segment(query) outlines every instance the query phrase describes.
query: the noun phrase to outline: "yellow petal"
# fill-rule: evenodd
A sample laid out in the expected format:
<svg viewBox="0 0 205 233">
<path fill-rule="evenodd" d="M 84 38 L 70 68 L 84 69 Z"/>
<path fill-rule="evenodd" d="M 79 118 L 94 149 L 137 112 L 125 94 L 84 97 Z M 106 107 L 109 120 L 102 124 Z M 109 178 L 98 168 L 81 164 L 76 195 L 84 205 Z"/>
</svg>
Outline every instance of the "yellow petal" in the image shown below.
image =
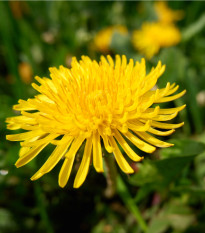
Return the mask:
<svg viewBox="0 0 205 233">
<path fill-rule="evenodd" d="M 138 121 L 134 122 L 133 124 L 128 122 L 127 124 L 129 129 L 130 129 L 135 132 L 136 130 L 136 132 L 141 131 L 139 132 L 147 131 L 149 129 L 151 122 L 149 119 L 145 124 L 142 123 Z"/>
<path fill-rule="evenodd" d="M 111 67 L 114 67 L 114 63 L 112 58 L 109 54 L 107 57 L 107 58 Z"/>
<path fill-rule="evenodd" d="M 159 115 L 155 117 L 152 118 L 153 120 L 158 121 L 168 121 L 176 117 L 178 113 L 179 112 L 175 112 L 175 113 L 167 115 Z"/>
<path fill-rule="evenodd" d="M 21 128 L 22 124 L 8 124 L 7 127 L 7 129 L 12 130 L 22 129 Z"/>
<path fill-rule="evenodd" d="M 154 101 L 154 103 L 158 103 L 169 102 L 179 98 L 185 94 L 186 92 L 186 90 L 183 91 L 173 96 L 165 97 L 162 98 L 158 100 Z"/>
<path fill-rule="evenodd" d="M 160 107 L 158 106 L 157 105 L 154 109 L 152 108 L 153 109 L 148 109 L 140 115 L 140 118 L 146 118 L 150 119 L 157 116 L 159 112 Z"/>
<path fill-rule="evenodd" d="M 175 145 L 173 144 L 169 144 L 171 143 L 164 142 L 154 137 L 147 133 L 143 132 L 140 132 L 136 134 L 139 135 L 142 139 L 155 146 L 160 147 L 169 147 Z"/>
<path fill-rule="evenodd" d="M 170 88 L 166 95 L 166 96 L 170 95 L 174 93 L 179 89 L 179 85 L 178 85 L 174 87 L 169 86 L 171 87 Z"/>
<path fill-rule="evenodd" d="M 42 145 L 38 146 L 36 146 L 32 148 L 25 154 L 18 159 L 16 163 L 15 162 L 16 167 L 20 167 L 26 164 L 32 160 L 34 158 L 48 145 L 50 141 L 48 141 L 48 142 Z"/>
<path fill-rule="evenodd" d="M 159 109 L 159 114 L 173 114 L 174 112 L 178 112 L 182 110 L 186 107 L 186 105 L 182 105 L 182 106 L 174 108 L 164 109 Z"/>
<path fill-rule="evenodd" d="M 152 126 L 163 129 L 173 129 L 178 128 L 184 125 L 184 122 L 177 124 L 162 123 L 161 122 L 153 121 L 152 120 L 151 126 Z"/>
<path fill-rule="evenodd" d="M 32 85 L 31 83 L 32 87 L 40 93 L 42 93 L 42 91 L 41 87 L 36 84 L 37 83 L 32 83 Z"/>
<path fill-rule="evenodd" d="M 111 144 L 114 149 L 113 153 L 114 153 L 115 158 L 119 166 L 124 173 L 128 173 L 129 174 L 134 172 L 134 171 L 127 162 L 124 158 L 122 154 L 119 149 L 119 148 L 116 143 L 114 138 L 111 136 L 110 135 L 109 140 Z M 112 156 L 111 154 L 110 156 Z"/>
<path fill-rule="evenodd" d="M 24 124 L 26 122 L 28 124 L 35 124 L 37 123 L 35 119 L 24 116 L 16 116 L 14 117 L 8 117 L 5 122 L 9 123 Z"/>
<path fill-rule="evenodd" d="M 124 134 L 133 144 L 141 150 L 147 153 L 152 153 L 157 149 L 151 145 L 150 145 L 147 143 L 138 138 L 137 136 L 132 134 L 133 133 L 127 132 L 128 133 Z"/>
<path fill-rule="evenodd" d="M 104 171 L 103 168 L 102 151 L 100 140 L 100 136 L 98 132 L 94 132 L 96 133 L 93 133 L 93 164 L 97 172 L 102 172 Z"/>
<path fill-rule="evenodd" d="M 41 130 L 38 129 L 38 130 L 31 131 L 23 133 L 10 135 L 6 135 L 6 139 L 12 141 L 21 141 L 26 140 L 32 138 L 36 136 L 42 136 L 47 134 Z"/>
<path fill-rule="evenodd" d="M 21 144 L 21 146 L 27 147 L 31 147 L 41 145 L 47 142 L 47 141 L 51 141 L 50 142 L 54 139 L 60 135 L 58 134 L 50 134 L 41 139 L 33 141 L 34 140 L 30 141 L 31 140 L 19 143 Z M 40 137 L 36 138 L 37 139 Z"/>
<path fill-rule="evenodd" d="M 36 107 L 33 105 L 24 100 L 19 100 L 19 102 L 18 100 L 19 104 L 13 106 L 13 109 L 19 111 L 25 110 L 24 111 L 36 110 Z"/>
<path fill-rule="evenodd" d="M 74 140 L 69 150 L 66 154 L 65 156 L 65 160 L 59 174 L 59 185 L 60 187 L 64 187 L 66 184 L 70 176 L 71 171 L 73 164 L 75 156 L 78 150 L 82 144 L 85 139 L 85 137 L 81 135 L 74 139 Z"/>
<path fill-rule="evenodd" d="M 106 135 L 101 136 L 103 135 L 100 136 L 102 137 L 105 148 L 108 152 L 108 153 L 112 153 L 113 152 L 113 148 L 109 145 L 108 138 L 108 136 Z"/>
<path fill-rule="evenodd" d="M 85 136 L 81 135 L 77 137 L 76 137 L 72 143 L 72 144 L 69 150 L 66 154 L 65 157 L 68 157 L 74 154 L 75 155 L 85 139 Z"/>
<path fill-rule="evenodd" d="M 31 131 L 38 130 L 39 129 L 39 125 L 33 125 L 21 124 L 21 129 Z"/>
<path fill-rule="evenodd" d="M 148 131 L 149 132 L 156 135 L 162 136 L 166 136 L 170 135 L 174 132 L 176 131 L 173 129 L 166 131 L 160 131 L 155 129 L 151 127 L 150 127 Z"/>
<path fill-rule="evenodd" d="M 130 147 L 123 137 L 121 135 L 118 130 L 114 130 L 114 136 L 125 152 L 133 161 L 137 162 L 142 160 L 144 158 L 139 156 L 130 148 Z"/>
<path fill-rule="evenodd" d="M 31 148 L 29 147 L 21 147 L 19 151 L 19 157 L 21 157 L 28 152 Z"/>
<path fill-rule="evenodd" d="M 70 155 L 71 156 L 65 158 L 64 162 L 59 174 L 59 178 L 58 183 L 59 181 L 59 186 L 63 188 L 64 186 L 65 188 L 66 183 L 67 183 L 70 176 L 71 171 L 73 164 L 75 156 L 75 154 L 74 154 Z"/>
<path fill-rule="evenodd" d="M 38 179 L 46 173 L 47 173 L 52 170 L 64 155 L 66 151 L 70 145 L 72 141 L 72 138 L 69 136 L 65 135 L 61 140 L 62 142 L 61 144 L 57 146 L 53 152 L 49 157 L 42 167 L 31 177 L 31 180 L 35 180 Z"/>
<path fill-rule="evenodd" d="M 84 152 L 81 163 L 75 178 L 73 187 L 75 188 L 79 188 L 83 183 L 88 173 L 88 171 L 91 159 L 92 142 L 92 137 L 91 137 L 86 140 L 86 144 L 85 147 Z"/>
</svg>

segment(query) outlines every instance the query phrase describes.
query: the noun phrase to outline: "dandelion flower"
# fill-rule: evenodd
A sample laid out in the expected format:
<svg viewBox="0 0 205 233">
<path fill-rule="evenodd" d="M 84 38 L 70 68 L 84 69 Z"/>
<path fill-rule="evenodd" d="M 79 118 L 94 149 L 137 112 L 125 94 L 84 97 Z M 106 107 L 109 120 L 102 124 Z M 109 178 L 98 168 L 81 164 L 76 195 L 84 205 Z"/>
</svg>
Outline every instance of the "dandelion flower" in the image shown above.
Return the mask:
<svg viewBox="0 0 205 233">
<path fill-rule="evenodd" d="M 184 12 L 181 10 L 173 10 L 168 7 L 166 2 L 163 1 L 159 1 L 154 3 L 154 7 L 158 17 L 159 22 L 166 24 L 174 23 L 174 22 L 182 19 L 184 15 Z"/>
<path fill-rule="evenodd" d="M 102 56 L 100 62 L 93 61 L 88 57 L 82 55 L 82 60 L 78 61 L 73 57 L 70 69 L 60 66 L 59 69 L 55 68 L 50 68 L 50 78 L 46 78 L 34 77 L 40 83 L 31 85 L 40 93 L 33 98 L 26 100 L 19 100 L 18 104 L 14 105 L 14 109 L 21 112 L 20 116 L 11 117 L 6 120 L 8 124 L 8 129 L 13 130 L 22 129 L 27 131 L 19 134 L 7 135 L 7 139 L 13 141 L 21 141 L 22 146 L 16 166 L 20 167 L 28 163 L 38 155 L 48 144 L 52 144 L 56 145 L 55 149 L 45 162 L 41 168 L 30 179 L 35 180 L 52 170 L 61 159 L 64 159 L 59 175 L 59 185 L 64 188 L 69 178 L 76 154 L 80 148 L 84 149 L 80 166 L 77 172 L 74 183 L 74 187 L 77 188 L 83 183 L 87 175 L 91 160 L 97 172 L 103 172 L 103 162 L 102 147 L 104 147 L 108 153 L 113 153 L 116 161 L 123 172 L 128 173 L 133 173 L 133 170 L 122 154 L 120 146 L 130 159 L 136 162 L 140 161 L 144 158 L 135 153 L 130 146 L 130 142 L 144 152 L 151 153 L 158 147 L 168 147 L 173 145 L 158 139 L 152 135 L 166 136 L 174 132 L 174 129 L 183 125 L 183 123 L 176 124 L 166 123 L 164 122 L 174 118 L 185 106 L 166 109 L 161 109 L 158 105 L 151 107 L 154 104 L 172 101 L 181 97 L 186 92 L 183 91 L 178 94 L 174 94 L 179 87 L 174 84 L 167 83 L 166 87 L 162 89 L 152 90 L 158 79 L 164 71 L 166 67 L 159 62 L 156 68 L 152 69 L 150 73 L 146 74 L 145 59 L 135 63 L 132 58 L 127 62 L 126 57 L 117 55 L 114 61 L 110 56 L 106 58 Z"/>
<path fill-rule="evenodd" d="M 107 28 L 103 29 L 97 33 L 97 34 L 94 39 L 94 43 L 97 50 L 103 53 L 108 53 L 110 50 L 110 46 L 112 39 L 113 34 L 116 32 L 122 35 L 127 35 L 128 33 L 127 28 L 125 26 L 119 25 L 115 25 L 117 26 L 111 26 Z"/>
<path fill-rule="evenodd" d="M 142 29 L 140 30 L 134 30 L 132 38 L 133 46 L 143 54 L 149 59 L 150 59 L 156 54 L 159 52 L 160 48 L 173 46 L 180 42 L 181 36 L 179 30 L 173 25 L 167 25 L 155 22 L 151 23 L 147 22 L 142 25 Z"/>
</svg>

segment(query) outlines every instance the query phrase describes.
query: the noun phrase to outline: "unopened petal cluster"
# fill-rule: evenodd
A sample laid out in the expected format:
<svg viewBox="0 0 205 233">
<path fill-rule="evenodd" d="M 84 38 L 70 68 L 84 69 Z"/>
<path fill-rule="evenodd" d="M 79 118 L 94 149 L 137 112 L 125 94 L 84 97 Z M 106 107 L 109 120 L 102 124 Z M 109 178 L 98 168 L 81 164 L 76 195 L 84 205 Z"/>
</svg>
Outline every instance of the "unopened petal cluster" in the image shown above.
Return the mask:
<svg viewBox="0 0 205 233">
<path fill-rule="evenodd" d="M 53 169 L 59 161 L 63 162 L 59 175 L 59 186 L 64 187 L 69 179 L 76 155 L 80 148 L 83 151 L 81 163 L 76 175 L 73 187 L 78 188 L 83 183 L 87 175 L 89 168 L 91 162 L 98 173 L 103 171 L 103 163 L 102 146 L 106 149 L 110 156 L 114 156 L 117 163 L 123 172 L 128 173 L 133 173 L 133 169 L 126 160 L 127 155 L 132 160 L 136 162 L 144 159 L 135 152 L 130 144 L 134 145 L 144 152 L 151 153 L 158 147 L 168 147 L 173 145 L 158 139 L 153 135 L 166 136 L 174 132 L 174 129 L 183 125 L 183 123 L 175 124 L 165 122 L 174 118 L 185 106 L 175 108 L 161 109 L 158 104 L 174 100 L 182 96 L 186 92 L 184 91 L 178 94 L 173 94 L 177 91 L 178 86 L 169 83 L 162 89 L 153 90 L 159 77 L 163 74 L 166 67 L 160 63 L 147 74 L 144 59 L 139 62 L 134 63 L 133 59 L 127 60 L 125 56 L 121 57 L 117 55 L 114 61 L 110 56 L 106 58 L 102 56 L 99 63 L 85 56 L 79 62 L 73 57 L 70 69 L 62 66 L 59 69 L 55 68 L 50 68 L 50 78 L 45 78 L 35 77 L 39 84 L 33 83 L 32 86 L 40 93 L 33 98 L 25 100 L 19 100 L 18 104 L 13 106 L 16 111 L 20 111 L 20 115 L 11 117 L 6 120 L 8 124 L 8 129 L 13 130 L 23 129 L 25 132 L 17 134 L 7 135 L 7 139 L 13 141 L 21 141 L 21 149 L 15 166 L 20 167 L 28 163 L 37 156 L 41 156 L 41 151 L 50 144 L 55 145 L 55 149 L 42 166 L 33 176 L 31 179 L 36 180 Z M 156 103 L 155 107 L 151 106 Z"/>
<path fill-rule="evenodd" d="M 135 48 L 138 50 L 149 59 L 150 59 L 156 54 L 159 52 L 160 48 L 173 46 L 179 43 L 181 39 L 181 35 L 179 30 L 173 25 L 168 25 L 157 22 L 147 22 L 143 24 L 141 29 L 139 30 L 135 30 L 133 33 L 132 41 Z"/>
</svg>

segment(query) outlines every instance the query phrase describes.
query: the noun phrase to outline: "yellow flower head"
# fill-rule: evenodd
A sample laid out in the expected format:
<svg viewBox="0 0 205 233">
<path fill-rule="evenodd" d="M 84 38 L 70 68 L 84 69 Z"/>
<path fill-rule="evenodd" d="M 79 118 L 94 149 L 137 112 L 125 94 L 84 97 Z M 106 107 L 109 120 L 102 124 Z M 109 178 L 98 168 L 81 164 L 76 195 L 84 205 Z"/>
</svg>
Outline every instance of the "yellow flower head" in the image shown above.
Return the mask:
<svg viewBox="0 0 205 233">
<path fill-rule="evenodd" d="M 135 30 L 133 33 L 132 41 L 135 48 L 141 52 L 143 54 L 149 59 L 151 59 L 155 54 L 159 52 L 160 48 L 167 47 L 169 47 L 175 45 L 179 42 L 181 38 L 180 31 L 173 25 L 167 25 L 155 22 L 151 23 L 147 22 L 142 25 L 142 29 L 140 30 Z"/>
<path fill-rule="evenodd" d="M 182 19 L 184 15 L 184 12 L 181 10 L 173 10 L 168 7 L 166 2 L 162 1 L 157 1 L 159 2 L 155 2 L 154 7 L 157 14 L 158 18 L 161 23 L 169 24 Z"/>
<path fill-rule="evenodd" d="M 77 188 L 83 183 L 87 175 L 91 160 L 97 172 L 103 172 L 103 164 L 102 145 L 109 153 L 113 153 L 116 160 L 123 172 L 128 173 L 133 173 L 133 170 L 122 154 L 120 146 L 130 159 L 137 162 L 143 159 L 132 150 L 129 144 L 132 143 L 141 150 L 148 153 L 152 153 L 157 147 L 168 147 L 173 145 L 162 141 L 154 137 L 153 134 L 163 136 L 169 135 L 174 132 L 174 129 L 183 125 L 183 123 L 177 124 L 163 123 L 172 119 L 186 106 L 161 110 L 159 106 L 151 107 L 153 104 L 167 102 L 174 100 L 182 96 L 186 91 L 173 95 L 179 87 L 174 84 L 167 83 L 166 87 L 162 89 L 152 90 L 158 79 L 164 71 L 166 67 L 160 63 L 146 75 L 145 59 L 135 63 L 131 58 L 127 64 L 126 57 L 117 55 L 115 61 L 109 56 L 106 58 L 102 56 L 100 62 L 92 61 L 89 57 L 83 56 L 79 62 L 74 58 L 72 59 L 71 70 L 60 65 L 60 68 L 50 68 L 50 78 L 45 78 L 35 77 L 39 84 L 32 83 L 32 86 L 40 93 L 33 98 L 26 100 L 19 100 L 18 104 L 14 105 L 14 109 L 21 112 L 20 116 L 11 117 L 6 120 L 8 124 L 8 129 L 14 130 L 21 129 L 28 131 L 20 134 L 7 135 L 7 139 L 13 141 L 21 141 L 22 148 L 16 166 L 20 167 L 26 164 L 33 159 L 50 143 L 56 145 L 55 149 L 40 169 L 35 173 L 31 179 L 35 180 L 52 170 L 61 159 L 65 158 L 59 174 L 59 185 L 64 188 L 69 178 L 76 154 L 81 146 L 84 151 L 81 163 L 74 181 L 74 187 Z"/>
<path fill-rule="evenodd" d="M 97 34 L 94 39 L 94 43 L 97 50 L 103 53 L 108 53 L 110 50 L 110 46 L 112 39 L 113 34 L 116 32 L 121 34 L 124 35 L 128 34 L 127 28 L 123 26 L 119 25 L 115 25 L 117 26 L 111 26 L 107 28 L 103 29 L 97 33 Z"/>
</svg>

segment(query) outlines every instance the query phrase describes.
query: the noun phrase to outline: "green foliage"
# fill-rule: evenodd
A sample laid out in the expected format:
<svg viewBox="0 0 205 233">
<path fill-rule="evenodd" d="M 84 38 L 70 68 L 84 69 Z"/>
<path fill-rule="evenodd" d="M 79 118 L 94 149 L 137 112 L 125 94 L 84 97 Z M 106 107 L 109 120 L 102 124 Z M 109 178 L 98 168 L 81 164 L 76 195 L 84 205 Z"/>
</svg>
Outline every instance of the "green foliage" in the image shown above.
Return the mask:
<svg viewBox="0 0 205 233">
<path fill-rule="evenodd" d="M 139 164 L 139 171 L 129 179 L 130 183 L 134 185 L 140 186 L 145 189 L 148 185 L 149 192 L 151 189 L 158 191 L 163 190 L 169 185 L 173 182 L 178 182 L 179 176 L 195 157 L 197 155 L 201 153 L 205 150 L 205 144 L 186 139 L 184 140 L 177 139 L 170 141 L 176 145 L 172 148 L 167 148 L 162 151 L 162 159 L 154 161 L 150 160 L 145 160 L 144 163 Z"/>
<path fill-rule="evenodd" d="M 71 186 L 79 164 L 76 162 L 73 174 L 66 189 L 60 189 L 57 184 L 57 177 L 61 164 L 48 174 L 38 181 L 32 182 L 29 179 L 45 160 L 50 152 L 48 147 L 42 154 L 42 158 L 38 159 L 18 170 L 14 165 L 17 159 L 20 147 L 18 143 L 12 143 L 5 140 L 5 135 L 10 133 L 6 128 L 5 119 L 18 113 L 12 110 L 12 105 L 16 104 L 19 99 L 26 99 L 36 94 L 29 84 L 25 83 L 20 74 L 19 66 L 22 62 L 29 64 L 33 72 L 30 82 L 34 81 L 32 76 L 49 77 L 48 67 L 61 65 L 70 66 L 70 61 L 73 56 L 89 55 L 92 59 L 99 59 L 100 53 L 93 48 L 93 39 L 99 30 L 111 25 L 124 25 L 128 28 L 129 34 L 124 36 L 116 32 L 112 37 L 110 48 L 110 55 L 125 54 L 128 58 L 132 58 L 136 61 L 141 59 L 142 55 L 134 49 L 131 40 L 133 30 L 139 29 L 144 21 L 153 21 L 157 20 L 152 1 L 131 2 L 121 1 L 78 1 L 10 1 L 0 3 L 0 132 L 0 233 L 44 232 L 48 233 L 65 231 L 87 233 L 139 233 L 143 232 L 152 233 L 188 233 L 205 232 L 205 178 L 205 133 L 204 129 L 205 109 L 205 26 L 204 3 L 195 1 L 186 2 L 180 1 L 168 1 L 169 6 L 173 9 L 184 9 L 185 17 L 177 24 L 182 34 L 182 40 L 177 46 L 161 49 L 157 55 L 147 62 L 147 70 L 156 65 L 159 59 L 166 65 L 166 71 L 159 80 L 158 85 L 161 89 L 168 82 L 179 84 L 181 90 L 186 89 L 187 93 L 183 98 L 172 103 L 162 105 L 168 108 L 187 104 L 186 108 L 179 113 L 178 120 L 186 123 L 181 129 L 177 129 L 174 135 L 168 140 L 176 145 L 170 148 L 159 149 L 152 155 L 145 155 L 145 161 L 133 165 L 135 169 L 135 174 L 128 176 L 119 172 L 117 179 L 117 193 L 113 198 L 109 199 L 104 196 L 106 181 L 102 174 L 97 174 L 92 167 L 84 184 L 80 189 L 74 190 Z"/>
</svg>

